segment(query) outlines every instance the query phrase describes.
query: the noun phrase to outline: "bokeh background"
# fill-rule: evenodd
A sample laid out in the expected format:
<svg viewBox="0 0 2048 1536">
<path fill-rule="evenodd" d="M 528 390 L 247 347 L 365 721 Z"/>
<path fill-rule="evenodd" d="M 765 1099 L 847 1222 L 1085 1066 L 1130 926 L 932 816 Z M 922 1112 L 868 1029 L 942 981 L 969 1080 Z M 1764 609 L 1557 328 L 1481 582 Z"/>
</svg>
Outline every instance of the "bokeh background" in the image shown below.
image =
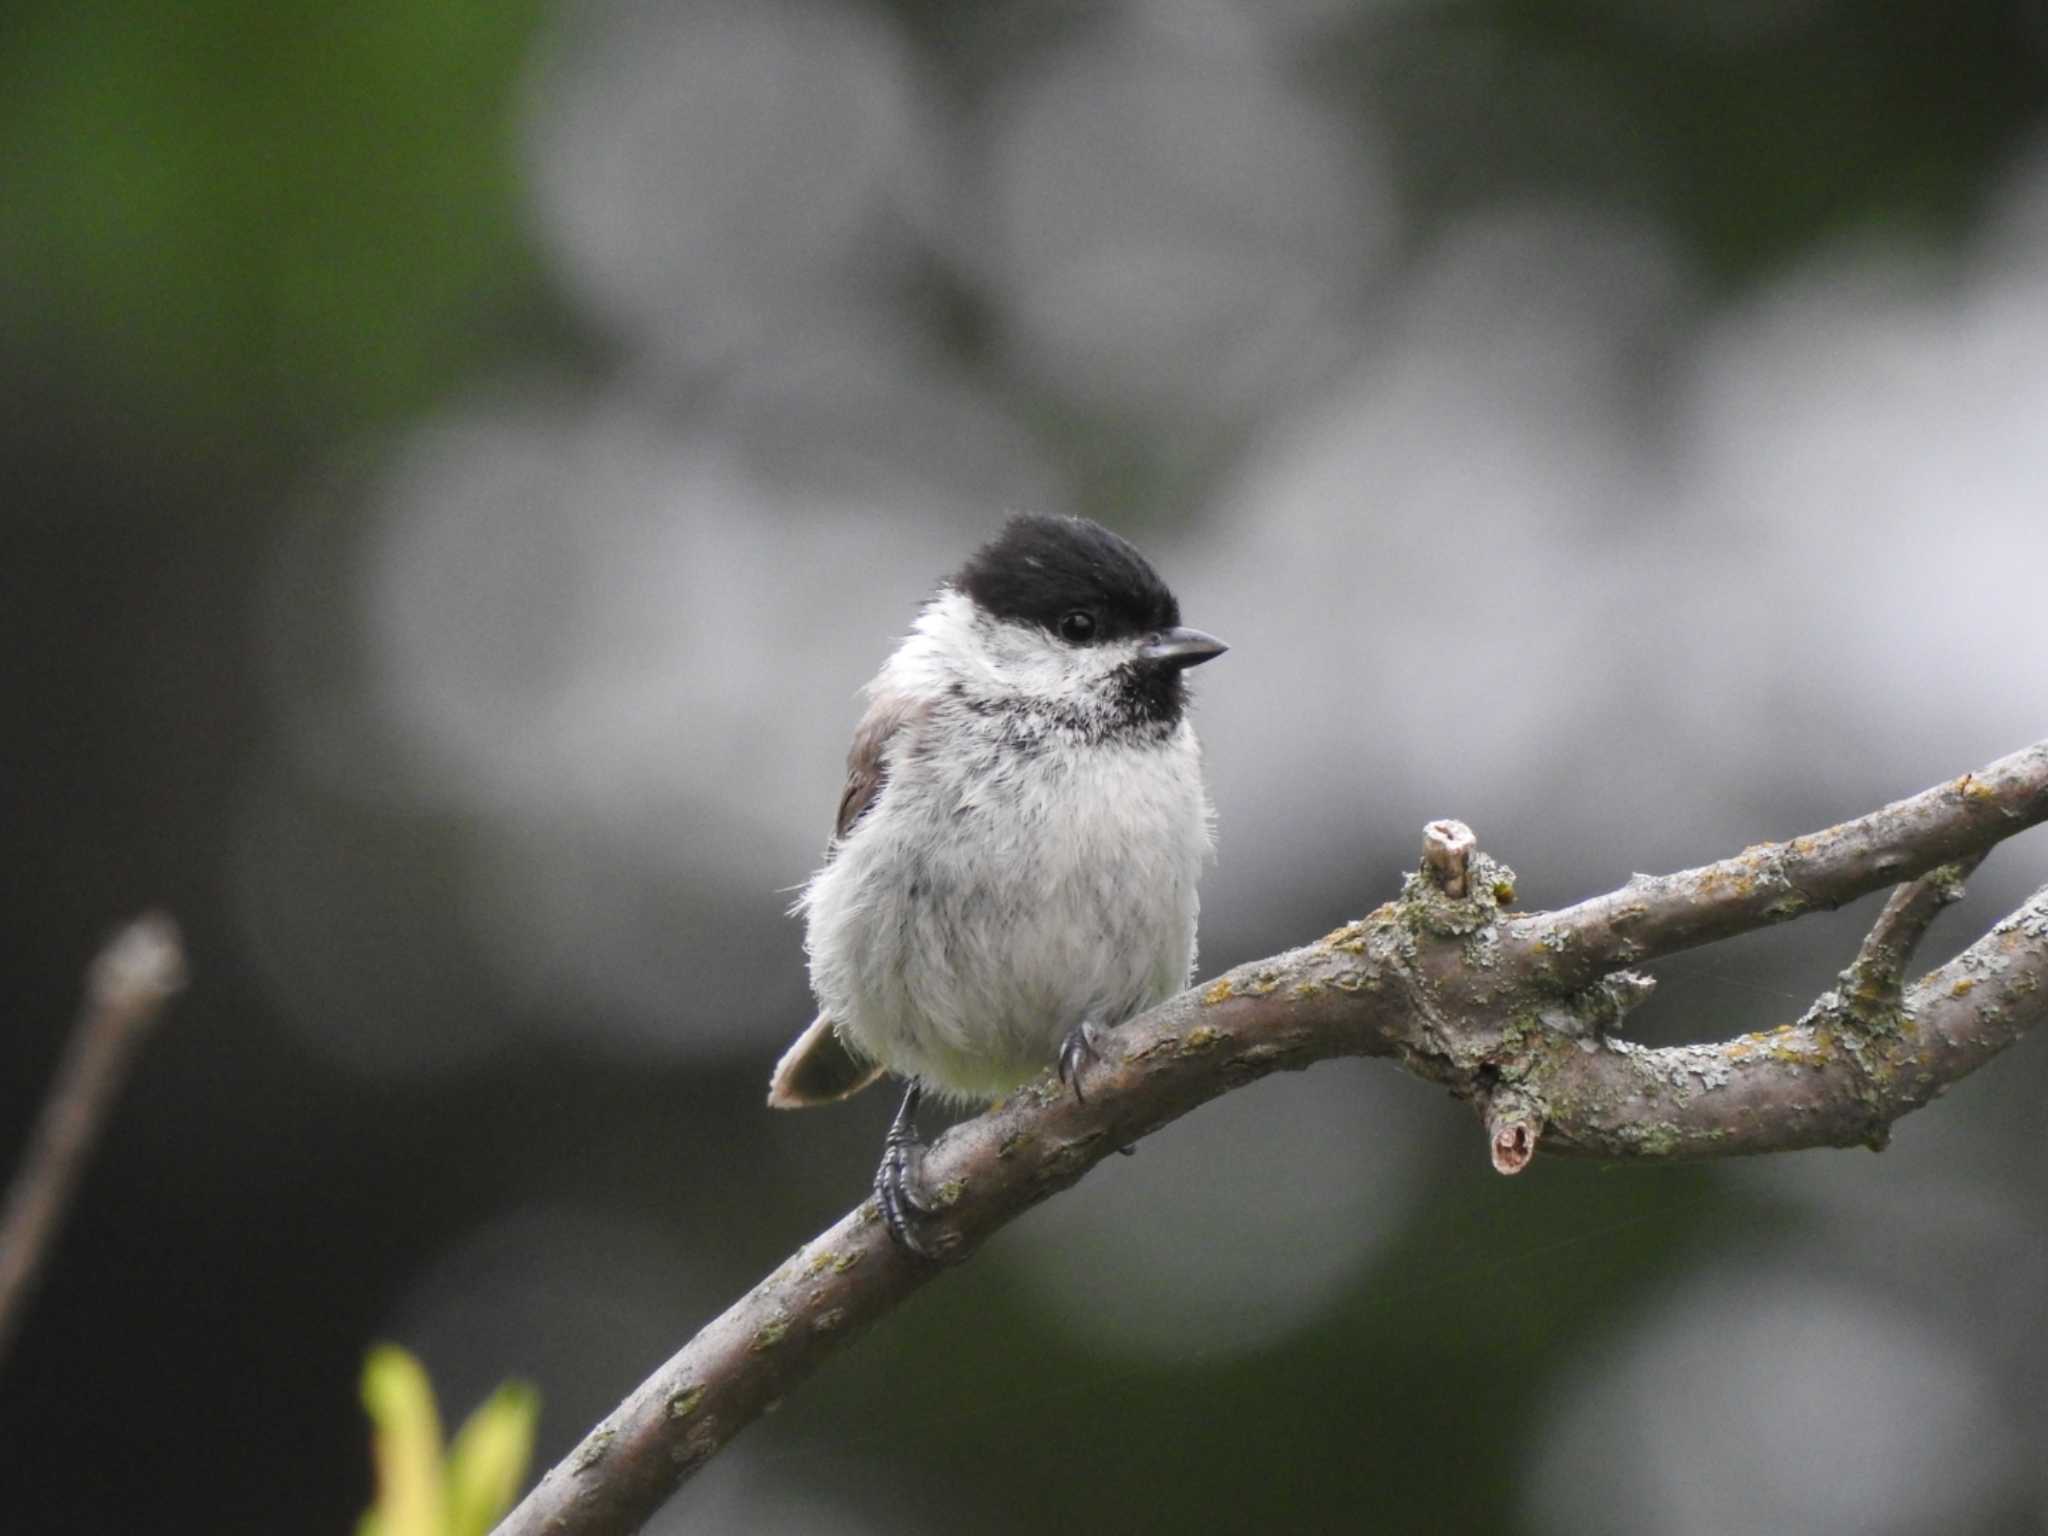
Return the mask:
<svg viewBox="0 0 2048 1536">
<path fill-rule="evenodd" d="M 2036 0 L 1373 0 L 595 2 L 18 0 L 0 37 L 0 772 L 6 787 L 0 1155 L 12 1160 L 55 1061 L 87 956 L 116 920 L 160 901 L 187 927 L 196 981 L 140 1063 L 0 1382 L 1 1523 L 25 1533 L 348 1531 L 370 1488 L 356 1377 L 373 1339 L 417 1349 L 455 1412 L 513 1373 L 539 1383 L 550 1460 L 696 1326 L 864 1191 L 890 1102 L 778 1117 L 761 1106 L 767 1068 L 809 1012 L 790 894 L 819 857 L 862 684 L 933 581 L 1017 507 L 1097 515 L 1140 542 L 1231 656 L 1198 677 L 1222 846 L 1205 894 L 1205 973 L 1323 932 L 1391 895 L 1429 817 L 1462 816 L 1544 906 L 1854 814 L 2048 735 L 2048 10 Z M 1549 1163 L 1500 1181 L 1466 1112 L 1382 1064 L 1338 1063 L 1231 1095 L 1037 1212 L 872 1335 L 706 1472 L 653 1527 L 668 1532 L 1299 1530 L 1998 1533 L 2048 1530 L 2048 1051 L 2034 1040 L 1900 1127 L 1893 1148 L 1674 1170 Z M 1667 965 L 1641 1038 L 1704 1038 L 1791 1019 L 1851 954 L 1873 904 Z M 1934 936 L 1940 959 L 2048 876 L 2039 836 L 2008 844 Z"/>
</svg>

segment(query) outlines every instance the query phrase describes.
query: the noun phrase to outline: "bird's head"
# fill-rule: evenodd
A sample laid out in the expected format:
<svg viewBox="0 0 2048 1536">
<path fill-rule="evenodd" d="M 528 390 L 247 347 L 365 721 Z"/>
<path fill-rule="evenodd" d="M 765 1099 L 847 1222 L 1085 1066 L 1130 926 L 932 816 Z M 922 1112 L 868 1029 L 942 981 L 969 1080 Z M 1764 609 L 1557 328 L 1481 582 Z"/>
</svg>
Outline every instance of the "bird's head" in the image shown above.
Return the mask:
<svg viewBox="0 0 2048 1536">
<path fill-rule="evenodd" d="M 1178 601 L 1146 560 L 1126 540 L 1085 518 L 1026 515 L 1014 518 L 950 579 L 918 625 L 947 657 L 969 702 L 1001 707 L 1018 704 L 1068 714 L 1082 729 L 1172 725 L 1185 709 L 1184 671 L 1224 652 L 1223 642 L 1181 624 Z"/>
</svg>

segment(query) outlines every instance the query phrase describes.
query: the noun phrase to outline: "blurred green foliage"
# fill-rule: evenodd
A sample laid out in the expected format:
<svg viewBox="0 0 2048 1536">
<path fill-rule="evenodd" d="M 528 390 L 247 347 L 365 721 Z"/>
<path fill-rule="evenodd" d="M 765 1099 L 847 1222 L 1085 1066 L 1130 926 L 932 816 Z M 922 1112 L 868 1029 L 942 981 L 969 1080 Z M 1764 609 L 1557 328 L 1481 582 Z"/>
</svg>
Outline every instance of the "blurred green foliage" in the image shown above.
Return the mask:
<svg viewBox="0 0 2048 1536">
<path fill-rule="evenodd" d="M 505 1382 L 470 1416 L 444 1454 L 438 1413 L 428 1376 L 414 1357 L 396 1346 L 380 1345 L 371 1351 L 364 1369 L 361 1397 L 374 1426 L 377 1502 L 358 1524 L 356 1536 L 485 1536 L 506 1510 L 521 1487 L 532 1449 L 539 1408 L 537 1392 L 524 1382 Z"/>
<path fill-rule="evenodd" d="M 168 8 L 133 0 L 34 1 L 15 9 L 0 66 L 0 325 L 47 357 L 91 356 L 93 393 L 145 397 L 173 428 L 344 433 L 416 411 L 468 374 L 501 335 L 542 310 L 544 283 L 520 226 L 516 118 L 520 82 L 545 12 L 532 0 L 370 1 L 343 9 L 231 0 Z M 1655 15 L 1594 0 L 1481 0 L 1414 7 L 1394 19 L 1369 5 L 1303 60 L 1328 97 L 1364 108 L 1389 130 L 1414 229 L 1425 235 L 1437 217 L 1521 190 L 1572 190 L 1652 210 L 1706 273 L 1737 281 L 1767 271 L 1819 238 L 1868 225 L 1947 233 L 1967 217 L 2009 147 L 2039 116 L 2044 71 L 2028 8 L 2002 0 L 1888 6 L 1881 22 L 1822 0 L 1781 11 L 1744 2 Z M 969 11 L 903 0 L 893 8 L 936 66 L 971 94 L 1088 19 L 1086 8 L 1003 4 Z"/>
<path fill-rule="evenodd" d="M 1762 278 L 1823 240 L 1859 232 L 1903 232 L 1938 241 L 1960 230 L 2006 162 L 2009 146 L 2039 121 L 2043 96 L 2041 16 L 2009 0 L 1907 1 L 1877 10 L 1825 0 L 1645 8 L 1602 0 L 1473 0 L 1411 7 L 1390 27 L 1377 7 L 1362 9 L 1349 47 L 1324 54 L 1313 66 L 1331 96 L 1365 102 L 1393 126 L 1399 175 L 1409 202 L 1445 212 L 1525 192 L 1566 192 L 1653 215 L 1702 275 L 1728 285 Z"/>
<path fill-rule="evenodd" d="M 18 274 L 0 286 L 0 316 L 52 349 L 86 347 L 108 393 L 138 389 L 189 427 L 374 421 L 424 404 L 474 360 L 495 319 L 536 281 L 518 229 L 512 99 L 539 12 L 532 2 L 368 0 L 342 8 L 251 0 L 160 7 L 141 0 L 82 0 L 15 8 L 0 65 L 0 260 Z"/>
</svg>

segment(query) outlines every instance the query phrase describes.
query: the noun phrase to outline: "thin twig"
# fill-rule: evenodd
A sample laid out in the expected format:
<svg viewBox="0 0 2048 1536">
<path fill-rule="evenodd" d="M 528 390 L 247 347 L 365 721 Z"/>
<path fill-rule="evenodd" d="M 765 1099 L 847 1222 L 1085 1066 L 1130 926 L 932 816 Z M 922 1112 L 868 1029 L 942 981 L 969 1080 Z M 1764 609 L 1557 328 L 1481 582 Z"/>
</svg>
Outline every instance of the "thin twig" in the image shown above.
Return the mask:
<svg viewBox="0 0 2048 1536">
<path fill-rule="evenodd" d="M 1843 976 L 1850 997 L 1865 1007 L 1897 1006 L 1911 957 L 1937 914 L 1963 897 L 1963 883 L 1985 857 L 1980 853 L 1940 867 L 1895 890 L 1865 938 L 1857 956 Z"/>
<path fill-rule="evenodd" d="M 1613 1027 L 1648 994 L 1649 978 L 1622 969 L 1632 961 L 1766 926 L 1971 858 L 2048 815 L 2048 741 L 1983 770 L 1839 827 L 1677 875 L 1645 880 L 1562 912 L 1510 916 L 1514 876 L 1445 828 L 1428 835 L 1425 873 L 1409 878 L 1401 898 L 1305 947 L 1241 967 L 1114 1030 L 1082 1104 L 1048 1077 L 945 1135 L 927 1152 L 923 1178 L 962 1257 L 1019 1214 L 1076 1181 L 1098 1161 L 1210 1099 L 1266 1074 L 1341 1055 L 1386 1056 L 1472 1102 L 1485 1120 L 1495 1165 L 1512 1174 L 1540 1150 L 1639 1159 L 1688 1158 L 1867 1142 L 2048 1016 L 2048 887 L 1958 958 L 1907 990 L 1889 1013 L 1850 1012 L 1833 993 L 1797 1024 L 1709 1046 L 1648 1049 L 1612 1038 Z M 941 1271 L 898 1250 L 867 1201 L 803 1248 L 679 1351 L 555 1467 L 499 1527 L 499 1536 L 615 1536 L 637 1529 L 681 1482 L 843 1346 Z M 1893 945 L 1912 924 L 1900 917 L 1878 923 Z"/>
<path fill-rule="evenodd" d="M 137 1046 L 169 998 L 186 983 L 183 954 L 175 924 L 162 913 L 150 913 L 132 922 L 109 940 L 89 967 L 83 1007 L 0 1215 L 0 1361 L 4 1357 L 44 1258 L 55 1235 L 93 1143 Z"/>
</svg>

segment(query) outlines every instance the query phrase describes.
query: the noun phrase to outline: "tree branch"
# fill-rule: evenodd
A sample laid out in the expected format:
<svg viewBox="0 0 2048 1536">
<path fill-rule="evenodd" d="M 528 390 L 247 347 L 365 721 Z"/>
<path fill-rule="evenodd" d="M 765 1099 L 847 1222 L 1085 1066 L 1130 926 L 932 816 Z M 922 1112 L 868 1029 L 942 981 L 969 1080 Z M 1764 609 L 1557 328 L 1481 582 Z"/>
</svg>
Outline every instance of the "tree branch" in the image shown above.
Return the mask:
<svg viewBox="0 0 2048 1536">
<path fill-rule="evenodd" d="M 1820 909 L 1832 909 L 1874 890 L 1916 877 L 1940 865 L 1983 853 L 2002 839 L 2048 817 L 2048 741 L 1862 817 L 1787 843 L 1759 845 L 1714 865 L 1664 877 L 1635 876 L 1623 889 L 1550 915 L 1548 921 L 1522 925 L 1517 942 L 1551 949 L 1558 955 L 1552 978 L 1561 985 L 1584 986 L 1605 970 L 1736 936 Z"/>
<path fill-rule="evenodd" d="M 107 941 L 88 971 L 86 1000 L 0 1215 L 0 1360 L 4 1356 L 22 1309 L 106 1113 L 134 1050 L 170 996 L 184 985 L 184 962 L 176 928 L 168 917 L 153 913 L 136 920 Z"/>
<path fill-rule="evenodd" d="M 1898 984 L 1912 947 L 1968 867 L 1999 841 L 2048 817 L 2048 741 L 1957 780 L 1825 831 L 1672 876 L 1634 878 L 1621 890 L 1554 913 L 1509 916 L 1515 881 L 1457 822 L 1433 823 L 1401 898 L 1303 948 L 1241 967 L 1116 1029 L 1083 1104 L 1049 1077 L 943 1136 L 925 1157 L 924 1178 L 945 1213 L 933 1245 L 960 1259 L 1024 1210 L 1073 1183 L 1100 1159 L 1239 1084 L 1338 1055 L 1388 1056 L 1475 1104 L 1498 1170 L 1518 1173 L 1538 1150 L 1638 1159 L 1699 1157 L 1881 1141 L 1886 1128 L 2019 1037 L 2048 1010 L 2048 886 L 1959 957 L 1906 990 Z M 636 1529 L 682 1481 L 850 1340 L 940 1272 L 897 1251 L 867 1201 L 797 1253 L 671 1358 L 545 1478 L 499 1528 L 499 1536 L 610 1536 Z M 1611 1037 L 1653 983 L 1623 966 L 1835 906 L 1898 881 L 1915 881 L 1886 906 L 1853 966 L 1797 1023 L 1713 1045 L 1649 1049 Z"/>
</svg>

